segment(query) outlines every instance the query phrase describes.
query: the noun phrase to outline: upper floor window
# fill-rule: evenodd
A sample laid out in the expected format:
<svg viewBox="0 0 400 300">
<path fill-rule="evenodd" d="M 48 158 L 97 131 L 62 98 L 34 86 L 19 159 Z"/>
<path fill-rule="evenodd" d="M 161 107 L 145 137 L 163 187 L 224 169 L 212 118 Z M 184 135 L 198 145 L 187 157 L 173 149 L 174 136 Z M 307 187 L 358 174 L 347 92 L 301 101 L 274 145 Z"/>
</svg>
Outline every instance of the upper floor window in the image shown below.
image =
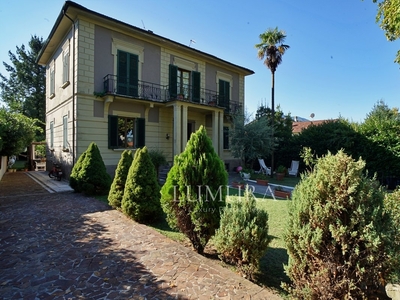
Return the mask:
<svg viewBox="0 0 400 300">
<path fill-rule="evenodd" d="M 55 94 L 55 70 L 54 65 L 50 67 L 50 98 L 54 98 Z"/>
<path fill-rule="evenodd" d="M 200 73 L 196 71 L 189 71 L 178 67 L 174 65 L 170 65 L 169 70 L 169 91 L 171 99 L 184 99 L 189 100 L 195 102 L 200 102 Z"/>
<path fill-rule="evenodd" d="M 145 144 L 145 119 L 141 118 L 122 117 L 122 116 L 109 115 L 109 136 L 108 134 L 109 147 L 110 149 L 137 148 L 143 147 Z"/>
<path fill-rule="evenodd" d="M 67 86 L 69 83 L 69 72 L 70 58 L 69 51 L 64 51 L 63 54 L 63 87 Z"/>
<path fill-rule="evenodd" d="M 177 73 L 177 89 L 178 99 L 182 99 L 181 98 L 185 99 L 189 99 L 190 85 L 190 73 L 189 71 L 178 68 Z"/>
<path fill-rule="evenodd" d="M 134 97 L 138 97 L 138 55 L 132 54 L 124 51 L 118 50 L 117 55 L 118 56 L 117 61 L 117 93 L 123 95 L 128 95 Z"/>
</svg>

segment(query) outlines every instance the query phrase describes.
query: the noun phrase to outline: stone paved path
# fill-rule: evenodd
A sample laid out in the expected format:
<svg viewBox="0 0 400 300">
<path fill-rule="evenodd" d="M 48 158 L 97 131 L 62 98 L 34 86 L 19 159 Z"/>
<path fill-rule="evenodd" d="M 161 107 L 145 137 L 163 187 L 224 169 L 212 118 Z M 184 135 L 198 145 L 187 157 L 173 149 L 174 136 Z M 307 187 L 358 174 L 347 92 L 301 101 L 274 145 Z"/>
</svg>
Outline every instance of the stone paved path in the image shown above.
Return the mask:
<svg viewBox="0 0 400 300">
<path fill-rule="evenodd" d="M 5 174 L 0 184 L 0 299 L 282 299 L 270 291 L 262 288 L 244 279 L 213 261 L 197 254 L 191 250 L 165 237 L 149 227 L 137 223 L 95 199 L 74 193 L 50 193 L 31 178 L 22 172 Z"/>
</svg>

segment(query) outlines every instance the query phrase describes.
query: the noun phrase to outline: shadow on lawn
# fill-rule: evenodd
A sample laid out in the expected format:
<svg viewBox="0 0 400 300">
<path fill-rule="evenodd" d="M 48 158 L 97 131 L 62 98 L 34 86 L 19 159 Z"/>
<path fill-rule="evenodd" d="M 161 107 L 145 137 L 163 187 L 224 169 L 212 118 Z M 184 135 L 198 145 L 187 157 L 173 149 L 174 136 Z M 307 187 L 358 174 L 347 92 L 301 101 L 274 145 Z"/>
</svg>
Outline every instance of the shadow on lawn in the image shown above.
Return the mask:
<svg viewBox="0 0 400 300">
<path fill-rule="evenodd" d="M 269 248 L 267 251 L 265 256 L 261 259 L 260 264 L 260 269 L 261 273 L 258 279 L 258 284 L 261 285 L 276 289 L 280 293 L 286 293 L 281 287 L 281 282 L 289 283 L 290 281 L 284 270 L 284 265 L 288 265 L 288 257 L 287 250 L 283 248 Z"/>
</svg>

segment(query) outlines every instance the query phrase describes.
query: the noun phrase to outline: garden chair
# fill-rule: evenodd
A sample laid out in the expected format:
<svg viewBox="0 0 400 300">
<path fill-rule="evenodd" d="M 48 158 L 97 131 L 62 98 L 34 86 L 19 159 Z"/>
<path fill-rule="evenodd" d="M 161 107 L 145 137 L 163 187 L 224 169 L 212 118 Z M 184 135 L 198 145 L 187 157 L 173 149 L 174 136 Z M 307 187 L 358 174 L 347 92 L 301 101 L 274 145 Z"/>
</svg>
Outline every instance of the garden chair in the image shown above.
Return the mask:
<svg viewBox="0 0 400 300">
<path fill-rule="evenodd" d="M 260 158 L 258 159 L 260 166 L 260 170 L 256 173 L 262 173 L 266 175 L 271 175 L 271 168 L 268 168 L 265 163 L 264 160 L 265 159 Z"/>
<path fill-rule="evenodd" d="M 291 175 L 292 175 L 296 177 L 298 176 L 299 161 L 293 161 L 292 159 L 291 166 L 288 170 L 289 177 Z"/>
</svg>

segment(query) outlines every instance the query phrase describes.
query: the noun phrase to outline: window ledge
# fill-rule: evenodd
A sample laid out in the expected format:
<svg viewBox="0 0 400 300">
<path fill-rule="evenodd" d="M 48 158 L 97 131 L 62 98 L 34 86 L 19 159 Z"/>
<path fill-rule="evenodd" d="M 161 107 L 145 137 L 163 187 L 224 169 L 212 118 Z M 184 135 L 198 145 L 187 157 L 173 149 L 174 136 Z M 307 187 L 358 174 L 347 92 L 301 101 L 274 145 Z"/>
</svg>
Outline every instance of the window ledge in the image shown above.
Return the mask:
<svg viewBox="0 0 400 300">
<path fill-rule="evenodd" d="M 136 150 L 136 148 L 117 148 L 113 149 L 110 149 L 117 152 L 121 152 L 125 150 Z"/>
<path fill-rule="evenodd" d="M 66 83 L 65 81 L 61 87 L 64 89 L 68 86 L 70 85 L 70 81 L 66 81 Z"/>
<path fill-rule="evenodd" d="M 53 99 L 55 97 L 55 93 L 50 94 L 50 97 L 48 98 Z"/>
</svg>

